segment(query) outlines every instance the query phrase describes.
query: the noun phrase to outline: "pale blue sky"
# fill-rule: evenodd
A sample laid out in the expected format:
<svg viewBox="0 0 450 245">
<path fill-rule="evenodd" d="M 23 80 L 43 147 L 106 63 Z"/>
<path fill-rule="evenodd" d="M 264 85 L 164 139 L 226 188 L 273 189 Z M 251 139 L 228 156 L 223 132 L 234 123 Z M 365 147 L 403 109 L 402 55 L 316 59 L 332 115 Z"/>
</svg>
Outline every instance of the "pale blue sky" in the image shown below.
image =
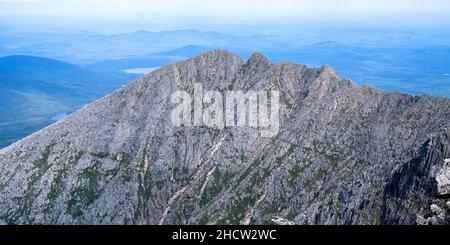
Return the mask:
<svg viewBox="0 0 450 245">
<path fill-rule="evenodd" d="M 125 15 L 139 13 L 153 13 L 169 15 L 196 15 L 203 14 L 215 16 L 219 15 L 224 17 L 230 15 L 239 16 L 258 15 L 262 16 L 283 15 L 293 15 L 317 13 L 334 13 L 338 14 L 367 13 L 450 13 L 450 0 L 313 0 L 315 1 L 307 0 L 0 0 L 0 14 L 22 14 L 45 15 L 77 15 L 82 14 L 109 15 L 113 14 L 118 15 Z"/>
<path fill-rule="evenodd" d="M 245 25 L 288 23 L 311 23 L 347 25 L 357 25 L 366 26 L 374 24 L 379 25 L 396 25 L 423 26 L 427 27 L 434 26 L 447 27 L 450 23 L 450 0 L 0 0 L 0 26 L 20 26 L 35 29 L 39 26 L 65 28 L 71 28 L 75 27 L 86 29 L 99 28 L 101 24 L 110 28 L 114 25 L 125 27 L 160 29 L 169 28 L 199 28 L 203 25 Z"/>
</svg>

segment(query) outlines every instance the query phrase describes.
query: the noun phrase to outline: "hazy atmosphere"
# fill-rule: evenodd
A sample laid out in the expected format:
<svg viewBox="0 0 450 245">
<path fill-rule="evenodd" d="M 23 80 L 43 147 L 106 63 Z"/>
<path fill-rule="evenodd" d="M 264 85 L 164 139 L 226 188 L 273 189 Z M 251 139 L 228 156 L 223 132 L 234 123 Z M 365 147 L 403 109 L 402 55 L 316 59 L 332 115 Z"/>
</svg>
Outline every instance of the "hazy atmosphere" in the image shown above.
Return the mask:
<svg viewBox="0 0 450 245">
<path fill-rule="evenodd" d="M 300 22 L 311 24 L 342 24 L 356 26 L 383 26 L 400 27 L 398 26 L 443 28 L 449 25 L 450 2 L 445 0 L 399 0 L 395 1 L 381 0 L 318 0 L 314 1 L 298 0 L 263 0 L 259 1 L 247 0 L 154 0 L 150 1 L 138 0 L 123 1 L 119 0 L 67 0 L 63 1 L 53 0 L 0 0 L 0 17 L 7 28 L 24 29 L 58 28 L 62 29 L 69 28 L 73 30 L 93 30 L 106 32 L 131 31 L 142 28 L 155 30 L 162 30 L 168 28 L 199 28 L 217 31 L 228 27 L 232 31 L 240 31 L 238 27 L 232 28 L 228 25 L 238 25 L 246 31 L 245 27 L 249 25 L 268 24 L 272 25 L 289 24 Z M 276 27 L 265 31 L 276 31 Z"/>
<path fill-rule="evenodd" d="M 148 240 L 208 242 L 218 240 L 225 242 L 298 241 L 329 239 L 329 245 L 363 236 L 361 243 L 385 240 L 377 244 L 413 243 L 420 237 L 428 244 L 448 244 L 445 231 L 407 234 L 408 227 L 399 229 L 390 225 L 450 225 L 450 0 L 43 0 L 0 0 L 0 225 L 62 225 L 49 240 L 62 237 L 71 241 L 105 241 L 80 235 L 73 239 L 61 232 L 68 225 L 84 225 L 81 230 L 113 240 L 129 242 L 140 234 Z M 122 225 L 143 225 L 119 238 Z M 37 231 L 30 236 L 5 232 L 35 243 Z M 321 231 L 320 225 L 346 225 L 343 229 L 325 228 L 331 235 Z M 92 225 L 120 225 L 107 235 L 109 226 L 98 229 Z M 350 225 L 374 225 L 349 232 Z M 384 225 L 380 232 L 364 233 Z M 200 225 L 186 229 L 185 225 Z M 390 238 L 397 231 L 399 237 Z M 315 225 L 304 230 L 304 225 Z"/>
</svg>

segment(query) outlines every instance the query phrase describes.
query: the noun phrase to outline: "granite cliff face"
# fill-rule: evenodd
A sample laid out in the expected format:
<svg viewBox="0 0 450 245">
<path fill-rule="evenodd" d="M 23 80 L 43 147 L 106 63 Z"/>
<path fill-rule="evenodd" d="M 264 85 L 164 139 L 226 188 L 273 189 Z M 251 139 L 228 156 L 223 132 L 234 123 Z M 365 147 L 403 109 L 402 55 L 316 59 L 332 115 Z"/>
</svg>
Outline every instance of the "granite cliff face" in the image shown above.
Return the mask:
<svg viewBox="0 0 450 245">
<path fill-rule="evenodd" d="M 261 54 L 255 54 L 247 61 L 226 51 L 214 51 L 157 70 L 60 121 L 0 151 L 0 222 L 10 224 L 276 224 L 449 224 L 450 217 L 450 99 L 427 96 L 413 96 L 396 93 L 388 93 L 366 86 L 358 86 L 348 79 L 340 79 L 329 66 L 314 69 L 288 62 L 274 64 Z M 173 127 L 169 118 L 174 105 L 170 102 L 171 94 L 177 90 L 192 91 L 194 83 L 202 83 L 204 90 L 279 90 L 281 95 L 280 133 L 274 138 L 261 138 L 251 128 L 226 128 L 221 130 L 204 127 Z"/>
</svg>

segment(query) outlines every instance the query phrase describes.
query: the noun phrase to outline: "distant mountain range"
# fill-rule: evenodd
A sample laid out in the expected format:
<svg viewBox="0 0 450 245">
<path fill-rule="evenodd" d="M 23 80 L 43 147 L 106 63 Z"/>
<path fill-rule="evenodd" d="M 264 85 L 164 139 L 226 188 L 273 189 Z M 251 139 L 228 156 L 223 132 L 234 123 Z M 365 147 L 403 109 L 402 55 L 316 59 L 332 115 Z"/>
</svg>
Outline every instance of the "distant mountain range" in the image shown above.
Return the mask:
<svg viewBox="0 0 450 245">
<path fill-rule="evenodd" d="M 0 47 L 4 50 L 0 50 L 0 56 L 20 54 L 48 57 L 73 63 L 80 64 L 92 63 L 94 61 L 145 57 L 149 55 L 190 45 L 201 46 L 209 46 L 226 48 L 235 47 L 240 47 L 246 49 L 260 49 L 272 47 L 274 43 L 270 36 L 239 36 L 207 31 L 189 30 L 176 30 L 174 31 L 155 32 L 141 31 L 129 33 L 110 35 L 89 34 L 83 33 L 65 34 L 33 33 L 20 35 L 20 34 L 4 36 L 0 35 Z"/>
<path fill-rule="evenodd" d="M 1 100 L 0 107 L 0 146 L 1 148 L 54 122 L 52 118 L 57 115 L 72 112 L 79 108 L 83 105 L 101 97 L 125 84 L 130 80 L 135 79 L 137 75 L 126 74 L 122 72 L 104 72 L 91 70 L 56 60 L 30 56 L 9 56 L 0 59 L 0 96 Z"/>
<path fill-rule="evenodd" d="M 430 96 L 418 96 L 385 92 L 369 86 L 360 86 L 348 79 L 341 79 L 329 65 L 314 68 L 289 62 L 274 63 L 258 52 L 247 60 L 227 51 L 212 51 L 195 57 L 163 67 L 85 107 L 54 124 L 0 151 L 0 223 L 7 224 L 345 224 L 450 224 L 450 99 Z M 280 132 L 272 138 L 259 137 L 259 128 L 239 127 L 212 128 L 175 126 L 170 119 L 174 105 L 170 99 L 175 91 L 193 91 L 197 82 L 205 89 L 219 92 L 277 90 L 280 94 Z"/>
</svg>

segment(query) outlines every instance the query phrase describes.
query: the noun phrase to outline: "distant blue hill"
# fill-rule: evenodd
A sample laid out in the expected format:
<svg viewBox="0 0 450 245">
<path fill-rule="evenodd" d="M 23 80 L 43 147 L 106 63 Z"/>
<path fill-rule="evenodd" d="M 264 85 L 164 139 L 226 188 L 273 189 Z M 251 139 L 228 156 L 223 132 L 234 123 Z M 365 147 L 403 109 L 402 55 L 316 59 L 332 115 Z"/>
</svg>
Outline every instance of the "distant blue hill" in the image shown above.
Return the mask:
<svg viewBox="0 0 450 245">
<path fill-rule="evenodd" d="M 18 55 L 0 58 L 0 148 L 5 146 L 50 124 L 60 115 L 72 112 L 83 105 L 101 97 L 127 83 L 138 76 L 117 72 L 104 72 L 91 70 L 56 60 L 38 57 Z"/>
<path fill-rule="evenodd" d="M 24 55 L 15 55 L 11 56 L 7 56 L 0 59 L 0 69 L 5 69 L 9 68 L 25 70 L 41 69 L 42 70 L 59 70 L 78 69 L 77 66 L 60 61 L 41 57 L 30 56 Z"/>
<path fill-rule="evenodd" d="M 157 53 L 154 55 L 161 56 L 165 56 L 184 57 L 182 58 L 195 56 L 215 49 L 219 49 L 219 47 L 198 46 L 195 45 L 188 45 L 173 50 L 165 51 Z"/>
</svg>

